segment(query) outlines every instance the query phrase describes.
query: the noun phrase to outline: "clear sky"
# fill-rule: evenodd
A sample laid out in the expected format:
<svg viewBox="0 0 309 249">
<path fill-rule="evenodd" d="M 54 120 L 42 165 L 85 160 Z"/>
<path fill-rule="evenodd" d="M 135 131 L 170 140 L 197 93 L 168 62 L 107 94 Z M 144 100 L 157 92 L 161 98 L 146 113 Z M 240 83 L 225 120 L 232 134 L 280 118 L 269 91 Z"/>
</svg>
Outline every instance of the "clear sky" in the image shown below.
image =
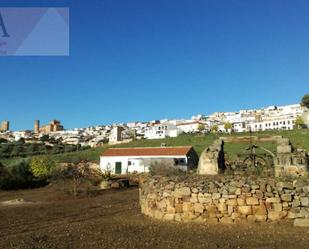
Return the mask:
<svg viewBox="0 0 309 249">
<path fill-rule="evenodd" d="M 309 0 L 99 0 L 52 0 L 48 1 L 16 0 L 1 0 L 0 6 L 45 6 L 70 7 L 70 57 L 0 57 L 0 85 L 1 99 L 0 120 L 10 120 L 12 129 L 32 129 L 34 120 L 39 118 L 43 124 L 54 118 L 60 119 L 66 128 L 83 127 L 98 124 L 167 118 L 189 118 L 195 114 L 203 113 L 207 114 L 217 111 L 229 111 L 274 105 L 298 103 L 303 95 L 309 92 Z"/>
</svg>

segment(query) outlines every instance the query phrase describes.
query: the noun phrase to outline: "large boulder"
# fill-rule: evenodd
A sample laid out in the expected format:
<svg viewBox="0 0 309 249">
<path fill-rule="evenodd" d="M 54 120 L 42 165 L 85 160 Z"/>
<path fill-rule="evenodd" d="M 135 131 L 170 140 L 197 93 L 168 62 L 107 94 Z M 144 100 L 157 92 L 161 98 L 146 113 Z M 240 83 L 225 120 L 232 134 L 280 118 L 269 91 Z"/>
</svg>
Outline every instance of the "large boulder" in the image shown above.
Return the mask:
<svg viewBox="0 0 309 249">
<path fill-rule="evenodd" d="M 198 171 L 197 169 L 198 174 L 205 175 L 217 175 L 219 172 L 219 170 L 224 168 L 224 160 L 223 141 L 221 140 L 215 140 L 214 143 L 204 150 L 201 155 L 200 158 L 198 166 Z"/>
</svg>

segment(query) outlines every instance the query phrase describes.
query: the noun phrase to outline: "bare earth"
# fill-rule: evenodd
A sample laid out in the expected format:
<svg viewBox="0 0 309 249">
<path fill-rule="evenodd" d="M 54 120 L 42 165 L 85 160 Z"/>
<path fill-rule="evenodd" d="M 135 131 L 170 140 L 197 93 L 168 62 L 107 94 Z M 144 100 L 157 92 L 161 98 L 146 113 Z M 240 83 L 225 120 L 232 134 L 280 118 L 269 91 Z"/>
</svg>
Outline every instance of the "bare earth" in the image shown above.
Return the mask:
<svg viewBox="0 0 309 249">
<path fill-rule="evenodd" d="M 171 222 L 160 222 L 143 216 L 140 212 L 138 202 L 138 189 L 134 188 L 119 190 L 111 190 L 103 191 L 95 197 L 82 197 L 76 198 L 66 195 L 50 186 L 42 189 L 7 192 L 0 192 L 0 248 L 39 248 L 43 249 L 70 248 L 281 248 L 288 249 L 309 248 L 309 228 L 294 228 L 291 223 L 279 223 L 251 224 L 247 223 L 228 225 L 217 224 L 211 225 L 205 225 L 189 223 L 182 224 Z"/>
</svg>

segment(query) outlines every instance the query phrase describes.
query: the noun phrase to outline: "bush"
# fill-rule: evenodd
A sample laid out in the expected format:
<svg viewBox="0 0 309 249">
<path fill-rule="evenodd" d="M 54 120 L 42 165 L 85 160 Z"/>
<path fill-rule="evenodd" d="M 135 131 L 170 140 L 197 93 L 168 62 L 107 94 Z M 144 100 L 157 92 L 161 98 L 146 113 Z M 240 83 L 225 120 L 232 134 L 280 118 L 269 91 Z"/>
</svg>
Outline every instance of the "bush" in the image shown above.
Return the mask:
<svg viewBox="0 0 309 249">
<path fill-rule="evenodd" d="M 46 156 L 37 156 L 39 157 L 34 157 L 31 159 L 30 166 L 32 174 L 36 177 L 40 179 L 46 179 L 50 176 L 52 171 L 55 167 L 55 162 L 48 157 Z"/>
<path fill-rule="evenodd" d="M 1 173 L 0 182 L 0 189 L 7 190 L 12 190 L 30 188 L 40 187 L 45 185 L 48 183 L 44 180 L 35 178 L 32 173 L 30 169 L 29 162 L 25 160 L 23 160 L 14 165 L 9 168 L 5 167 L 6 166 L 1 165 L 0 169 Z"/>
<path fill-rule="evenodd" d="M 156 161 L 152 163 L 149 169 L 149 174 L 153 176 L 170 176 L 181 175 L 185 174 L 185 172 L 174 165 L 174 161 L 172 160 L 163 160 L 161 161 Z"/>
</svg>

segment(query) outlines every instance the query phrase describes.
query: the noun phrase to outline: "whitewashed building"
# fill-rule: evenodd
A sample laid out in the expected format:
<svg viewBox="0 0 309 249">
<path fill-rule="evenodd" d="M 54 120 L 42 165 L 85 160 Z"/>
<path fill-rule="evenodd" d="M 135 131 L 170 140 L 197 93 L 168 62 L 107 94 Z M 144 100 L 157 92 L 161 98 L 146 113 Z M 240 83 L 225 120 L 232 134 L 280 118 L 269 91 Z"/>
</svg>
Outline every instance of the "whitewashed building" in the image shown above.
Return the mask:
<svg viewBox="0 0 309 249">
<path fill-rule="evenodd" d="M 176 125 L 168 124 L 157 124 L 146 128 L 144 137 L 147 139 L 157 139 L 169 137 L 176 137 L 180 134 L 182 133 L 180 129 L 178 129 Z"/>
<path fill-rule="evenodd" d="M 251 130 L 252 131 L 256 131 L 275 130 L 291 130 L 294 128 L 295 124 L 295 118 L 290 118 L 292 117 L 288 118 L 280 118 L 269 120 L 258 122 L 254 122 L 247 124 L 248 131 L 250 128 Z"/>
<path fill-rule="evenodd" d="M 100 160 L 100 167 L 103 172 L 110 172 L 113 174 L 140 173 L 149 172 L 149 167 L 155 163 L 161 162 L 165 160 L 172 160 L 175 166 L 184 171 L 195 168 L 198 163 L 198 155 L 191 146 L 185 146 L 183 147 L 162 147 L 122 148 L 111 148 L 107 150 L 101 155 Z"/>
<path fill-rule="evenodd" d="M 117 127 L 113 127 L 110 134 L 109 138 L 109 142 L 112 143 L 113 143 L 117 142 L 122 141 L 122 131 L 125 129 L 121 126 L 115 126 Z"/>
<path fill-rule="evenodd" d="M 197 121 L 192 121 L 188 122 L 182 123 L 176 125 L 179 130 L 185 133 L 195 133 L 199 132 L 200 126 L 203 126 L 204 129 L 208 130 L 208 126 L 205 122 Z"/>
</svg>

